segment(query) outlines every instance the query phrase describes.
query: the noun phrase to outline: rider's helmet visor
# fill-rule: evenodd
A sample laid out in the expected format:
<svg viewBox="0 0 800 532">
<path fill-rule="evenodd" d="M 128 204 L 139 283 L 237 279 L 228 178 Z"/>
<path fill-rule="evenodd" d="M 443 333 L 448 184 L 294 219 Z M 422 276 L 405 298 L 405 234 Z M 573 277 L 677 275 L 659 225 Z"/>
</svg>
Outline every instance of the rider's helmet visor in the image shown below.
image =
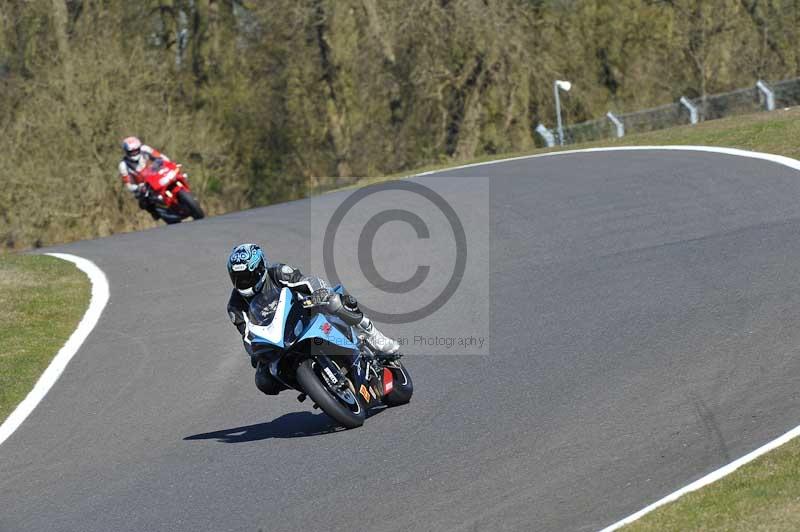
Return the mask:
<svg viewBox="0 0 800 532">
<path fill-rule="evenodd" d="M 234 265 L 230 274 L 234 287 L 238 290 L 247 290 L 255 287 L 262 281 L 266 269 L 263 263 L 251 271 L 248 269 L 246 264 Z M 237 271 L 238 267 L 243 267 L 241 270 Z"/>
</svg>

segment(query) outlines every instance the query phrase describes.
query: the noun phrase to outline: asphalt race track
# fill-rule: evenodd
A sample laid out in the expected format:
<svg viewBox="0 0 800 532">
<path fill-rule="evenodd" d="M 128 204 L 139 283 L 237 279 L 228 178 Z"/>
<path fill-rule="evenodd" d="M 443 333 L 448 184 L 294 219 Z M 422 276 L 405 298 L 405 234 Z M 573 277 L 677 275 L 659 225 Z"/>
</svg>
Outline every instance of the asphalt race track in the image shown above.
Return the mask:
<svg viewBox="0 0 800 532">
<path fill-rule="evenodd" d="M 96 329 L 42 403 L 0 450 L 0 531 L 287 530 L 598 530 L 798 425 L 800 362 L 800 174 L 773 163 L 710 153 L 641 151 L 580 154 L 514 161 L 441 173 L 452 176 L 490 176 L 490 249 L 472 250 L 490 257 L 491 355 L 454 357 L 410 353 L 405 360 L 415 380 L 416 393 L 410 405 L 377 413 L 359 430 L 336 432 L 326 416 L 289 393 L 267 399 L 253 385 L 251 368 L 224 310 L 230 287 L 223 263 L 233 243 L 249 239 L 266 243 L 269 256 L 307 268 L 310 202 L 300 201 L 180 225 L 63 246 L 56 249 L 93 260 L 109 277 L 112 297 Z M 463 308 L 446 307 L 429 318 L 436 328 L 463 327 Z M 365 303 L 390 298 L 361 287 L 354 291 Z M 421 258 L 404 255 L 397 270 L 409 272 Z M 313 200 L 338 203 L 348 191 Z M 387 239 L 408 229 L 387 224 Z M 402 334 L 403 325 L 388 325 L 387 333 Z M 436 175 L 414 179 L 423 184 L 436 183 Z"/>
</svg>

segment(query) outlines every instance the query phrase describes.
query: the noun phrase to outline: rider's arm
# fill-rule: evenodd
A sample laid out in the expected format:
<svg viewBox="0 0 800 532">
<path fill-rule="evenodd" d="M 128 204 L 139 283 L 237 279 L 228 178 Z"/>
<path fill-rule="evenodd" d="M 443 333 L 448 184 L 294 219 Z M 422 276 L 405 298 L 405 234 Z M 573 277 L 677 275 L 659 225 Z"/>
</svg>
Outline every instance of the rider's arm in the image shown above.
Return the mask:
<svg viewBox="0 0 800 532">
<path fill-rule="evenodd" d="M 280 286 L 284 286 L 301 293 L 309 295 L 322 288 L 328 288 L 328 284 L 323 279 L 316 277 L 303 275 L 300 270 L 291 266 L 284 264 L 275 264 L 269 267 L 268 273 L 273 281 Z"/>
<path fill-rule="evenodd" d="M 123 183 L 129 191 L 133 192 L 137 190 L 138 186 L 134 181 L 131 176 L 129 172 L 128 168 L 124 161 L 121 161 L 118 166 L 118 170 Z"/>
<path fill-rule="evenodd" d="M 141 145 L 141 152 L 145 154 L 151 160 L 159 159 L 160 158 L 165 160 L 170 162 L 170 160 L 165 154 L 160 152 L 156 149 L 148 145 Z"/>
<path fill-rule="evenodd" d="M 227 306 L 228 314 L 231 321 L 243 337 L 246 329 L 244 314 L 247 310 L 247 304 L 243 297 L 235 290 L 233 290 Z"/>
<path fill-rule="evenodd" d="M 248 304 L 240 294 L 235 290 L 233 290 L 227 306 L 228 316 L 242 337 L 243 345 L 244 348 L 247 353 L 252 356 L 252 346 L 247 342 L 245 337 L 246 331 L 245 316 Z"/>
</svg>

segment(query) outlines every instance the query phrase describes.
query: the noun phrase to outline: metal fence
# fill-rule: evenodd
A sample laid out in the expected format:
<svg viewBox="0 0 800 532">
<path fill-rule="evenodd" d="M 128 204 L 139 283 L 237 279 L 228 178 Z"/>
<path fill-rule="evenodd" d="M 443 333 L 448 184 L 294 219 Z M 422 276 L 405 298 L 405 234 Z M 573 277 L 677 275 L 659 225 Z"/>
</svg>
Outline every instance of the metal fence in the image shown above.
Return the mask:
<svg viewBox="0 0 800 532">
<path fill-rule="evenodd" d="M 564 144 L 571 144 L 609 138 L 634 133 L 639 133 L 693 123 L 692 108 L 694 108 L 694 121 L 711 120 L 724 117 L 792 106 L 800 104 L 800 77 L 769 84 L 760 82 L 752 87 L 719 94 L 709 95 L 704 98 L 690 99 L 682 98 L 681 101 L 645 110 L 622 114 L 612 115 L 564 127 Z M 545 144 L 549 145 L 552 141 L 540 133 Z M 615 117 L 619 121 L 620 127 L 614 121 Z"/>
</svg>

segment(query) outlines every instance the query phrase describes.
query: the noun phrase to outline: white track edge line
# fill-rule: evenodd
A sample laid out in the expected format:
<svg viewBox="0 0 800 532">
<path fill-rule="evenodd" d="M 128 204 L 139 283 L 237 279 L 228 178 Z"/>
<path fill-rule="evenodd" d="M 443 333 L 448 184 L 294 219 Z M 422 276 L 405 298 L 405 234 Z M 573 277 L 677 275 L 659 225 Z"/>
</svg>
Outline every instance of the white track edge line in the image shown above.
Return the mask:
<svg viewBox="0 0 800 532">
<path fill-rule="evenodd" d="M 676 500 L 686 494 L 697 490 L 718 480 L 766 453 L 786 443 L 800 435 L 800 425 L 755 450 L 676 491 L 621 520 L 601 530 L 600 532 L 612 532 L 639 519 L 648 513 L 668 503 Z"/>
<path fill-rule="evenodd" d="M 800 171 L 800 161 L 789 157 L 766 153 L 732 148 L 689 145 L 668 145 L 654 146 L 625 146 L 592 148 L 551 152 L 540 154 L 534 154 L 463 165 L 445 169 L 426 171 L 408 177 L 419 177 L 462 169 L 513 161 L 572 154 L 621 151 L 695 151 L 744 157 L 772 162 Z M 697 490 L 716 481 L 766 453 L 800 436 L 800 425 L 740 458 L 671 493 L 646 507 L 601 530 L 600 532 L 612 532 L 639 519 L 645 515 L 666 504 L 674 501 L 686 494 Z"/>
<path fill-rule="evenodd" d="M 105 274 L 91 261 L 74 255 L 61 253 L 47 253 L 47 255 L 71 262 L 87 275 L 91 284 L 91 296 L 89 306 L 77 327 L 55 356 L 26 397 L 0 426 L 0 445 L 10 437 L 32 412 L 46 395 L 62 374 L 67 365 L 77 352 L 96 325 L 109 298 L 110 293 L 108 281 Z"/>
<path fill-rule="evenodd" d="M 406 177 L 419 177 L 468 168 L 529 159 L 550 157 L 564 155 L 587 153 L 623 151 L 694 151 L 737 156 L 770 161 L 800 171 L 800 161 L 789 157 L 760 152 L 731 148 L 690 145 L 650 145 L 646 146 L 622 146 L 591 148 L 559 151 L 493 160 L 428 171 L 411 175 Z"/>
</svg>

